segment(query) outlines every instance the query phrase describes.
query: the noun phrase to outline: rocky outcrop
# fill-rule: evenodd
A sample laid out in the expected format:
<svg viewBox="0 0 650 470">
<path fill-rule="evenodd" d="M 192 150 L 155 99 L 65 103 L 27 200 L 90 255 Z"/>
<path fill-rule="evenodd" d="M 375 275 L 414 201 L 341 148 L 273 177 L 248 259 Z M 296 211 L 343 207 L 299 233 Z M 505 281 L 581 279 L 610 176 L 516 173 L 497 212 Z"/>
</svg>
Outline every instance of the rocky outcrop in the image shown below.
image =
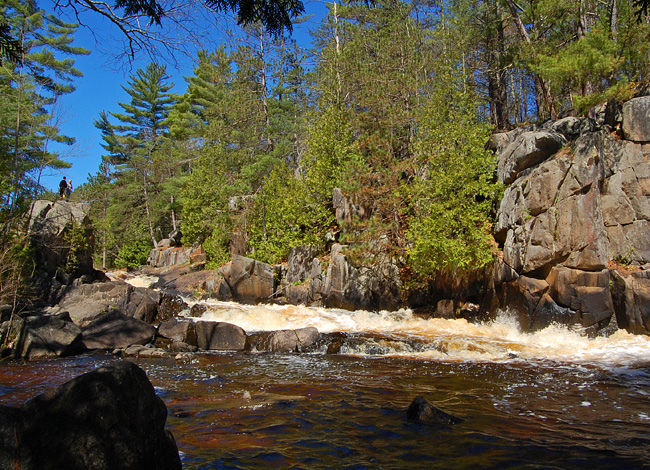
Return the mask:
<svg viewBox="0 0 650 470">
<path fill-rule="evenodd" d="M 377 250 L 379 254 L 365 266 L 356 266 L 349 261 L 343 250 L 343 246 L 336 244 L 332 247 L 330 258 L 331 260 L 322 287 L 321 294 L 323 298 L 323 304 L 328 307 L 349 309 L 380 310 L 394 310 L 398 308 L 401 302 L 401 287 L 399 270 L 395 262 L 390 258 L 381 255 L 381 250 Z"/>
<path fill-rule="evenodd" d="M 7 353 L 11 353 L 15 357 L 30 360 L 44 359 L 79 354 L 86 349 L 82 340 L 81 329 L 73 323 L 68 314 L 64 312 L 56 315 L 43 315 L 37 314 L 20 316 L 15 314 L 11 321 L 4 322 L 0 328 L 1 334 Z"/>
<path fill-rule="evenodd" d="M 165 430 L 167 411 L 165 404 L 157 396 L 145 373 L 133 363 L 118 361 L 83 375 L 51 391 L 32 399 L 19 408 L 0 406 L 0 468 L 19 468 L 23 470 L 87 469 L 135 470 L 181 470 L 181 462 L 175 441 L 170 432 Z"/>
<path fill-rule="evenodd" d="M 151 249 L 147 262 L 147 264 L 154 267 L 170 267 L 189 264 L 202 263 L 206 262 L 206 255 L 202 246 L 186 247 L 172 245 L 170 239 L 166 239 L 161 241 L 156 248 Z"/>
<path fill-rule="evenodd" d="M 500 182 L 509 184 L 502 199 L 494 229 L 495 237 L 504 250 L 500 270 L 511 274 L 493 276 L 493 289 L 486 302 L 488 310 L 506 309 L 516 313 L 524 330 L 544 328 L 553 322 L 578 325 L 599 331 L 618 318 L 618 325 L 635 325 L 635 332 L 650 331 L 637 326 L 642 315 L 627 299 L 633 298 L 645 274 L 624 278 L 614 273 L 612 262 L 635 265 L 640 272 L 650 260 L 650 147 L 620 138 L 607 127 L 600 128 L 591 119 L 567 118 L 566 119 L 495 136 L 491 145 L 497 152 Z M 625 104 L 623 127 L 626 137 L 644 141 L 641 120 L 647 100 Z M 615 300 L 612 296 L 613 282 L 620 284 L 620 294 Z M 623 304 L 630 308 L 623 314 Z"/>
<path fill-rule="evenodd" d="M 34 250 L 34 258 L 37 268 L 33 277 L 37 282 L 44 301 L 53 304 L 57 302 L 68 285 L 88 283 L 104 278 L 103 273 L 94 270 L 92 256 L 94 245 L 94 240 L 88 215 L 90 204 L 74 203 L 59 201 L 36 200 L 32 205 L 29 214 L 28 229 L 31 244 Z"/>
<path fill-rule="evenodd" d="M 33 243 L 36 247 L 39 260 L 39 267 L 44 270 L 50 275 L 54 275 L 57 269 L 64 266 L 79 275 L 93 272 L 92 256 L 93 242 L 88 213 L 90 209 L 90 204 L 74 203 L 62 201 L 53 202 L 44 200 L 37 200 L 31 205 L 28 229 Z M 79 230 L 84 237 L 74 241 L 67 238 L 72 230 Z"/>
<path fill-rule="evenodd" d="M 125 348 L 131 345 L 143 345 L 152 342 L 154 339 L 156 330 L 152 325 L 137 319 L 125 315 L 116 310 L 113 310 L 92 321 L 81 330 L 83 338 L 83 342 L 87 349 L 98 349 L 111 350 L 121 348 Z"/>
<path fill-rule="evenodd" d="M 630 100 L 623 105 L 623 118 L 622 129 L 626 139 L 637 142 L 650 142 L 650 96 L 645 96 L 634 98 Z"/>
<path fill-rule="evenodd" d="M 229 267 L 224 273 L 224 279 L 228 286 L 229 292 L 233 299 L 243 303 L 254 304 L 271 300 L 275 291 L 276 283 L 275 271 L 273 267 L 265 263 L 241 256 L 235 254 Z"/>
<path fill-rule="evenodd" d="M 620 270 L 611 272 L 611 287 L 612 298 L 618 326 L 634 334 L 649 334 L 650 330 L 650 273 L 646 270 L 643 271 L 629 272 L 625 270 Z"/>
</svg>

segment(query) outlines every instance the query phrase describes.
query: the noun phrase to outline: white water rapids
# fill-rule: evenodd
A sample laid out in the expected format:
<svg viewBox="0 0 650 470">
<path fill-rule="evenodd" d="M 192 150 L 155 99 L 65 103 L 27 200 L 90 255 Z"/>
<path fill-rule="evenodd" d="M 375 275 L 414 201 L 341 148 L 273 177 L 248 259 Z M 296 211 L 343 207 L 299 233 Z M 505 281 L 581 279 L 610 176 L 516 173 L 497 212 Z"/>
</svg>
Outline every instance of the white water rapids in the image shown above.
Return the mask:
<svg viewBox="0 0 650 470">
<path fill-rule="evenodd" d="M 200 319 L 206 321 L 228 322 L 239 326 L 249 333 L 253 332 L 314 327 L 321 333 L 343 333 L 367 339 L 364 343 L 347 342 L 340 352 L 350 354 L 396 356 L 435 361 L 553 361 L 599 365 L 607 367 L 636 366 L 650 363 L 650 337 L 630 334 L 621 329 L 609 337 L 589 338 L 580 330 L 554 325 L 535 333 L 522 333 L 514 319 L 504 311 L 496 320 L 483 323 L 471 323 L 463 319 L 426 318 L 414 314 L 408 309 L 391 312 L 348 311 L 336 309 L 286 305 L 244 305 L 233 302 L 184 298 L 190 306 L 199 303 L 206 306 L 207 310 Z M 149 286 L 156 279 L 138 277 L 126 280 L 136 286 Z"/>
</svg>

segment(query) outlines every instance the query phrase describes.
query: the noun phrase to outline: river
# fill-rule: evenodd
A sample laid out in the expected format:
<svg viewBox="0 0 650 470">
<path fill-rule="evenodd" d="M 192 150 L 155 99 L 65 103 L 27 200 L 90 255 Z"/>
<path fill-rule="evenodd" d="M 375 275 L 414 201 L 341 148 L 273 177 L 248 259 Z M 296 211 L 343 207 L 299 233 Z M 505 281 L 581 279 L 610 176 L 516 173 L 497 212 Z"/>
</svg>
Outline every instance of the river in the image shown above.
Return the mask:
<svg viewBox="0 0 650 470">
<path fill-rule="evenodd" d="M 210 301 L 204 319 L 233 322 L 249 332 L 313 326 L 332 339 L 309 353 L 296 354 L 246 353 L 211 353 L 156 359 L 131 359 L 143 368 L 169 409 L 168 426 L 176 438 L 185 469 L 334 469 L 590 468 L 595 469 L 650 468 L 650 338 L 618 332 L 607 338 L 587 338 L 582 332 L 553 326 L 533 334 L 522 334 L 506 313 L 492 323 L 474 324 L 461 320 L 427 319 L 404 311 L 375 313 L 289 306 L 252 306 Z M 0 367 L 0 403 L 15 405 L 102 364 L 121 359 L 108 355 L 90 354 L 76 357 L 30 363 L 6 362 Z M 418 394 L 448 413 L 464 418 L 462 423 L 449 426 L 425 426 L 406 422 L 405 409 Z"/>
</svg>

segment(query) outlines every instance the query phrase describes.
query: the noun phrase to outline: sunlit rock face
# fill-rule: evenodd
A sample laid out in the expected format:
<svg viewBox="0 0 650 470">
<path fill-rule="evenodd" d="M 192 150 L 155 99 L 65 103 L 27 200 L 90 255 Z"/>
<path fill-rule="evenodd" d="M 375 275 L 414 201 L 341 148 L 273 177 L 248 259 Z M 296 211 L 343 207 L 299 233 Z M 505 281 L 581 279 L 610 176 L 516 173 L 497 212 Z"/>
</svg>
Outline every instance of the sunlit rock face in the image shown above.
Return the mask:
<svg viewBox="0 0 650 470">
<path fill-rule="evenodd" d="M 637 298 L 642 304 L 646 296 L 639 291 L 643 285 L 644 272 L 650 261 L 650 145 L 643 143 L 650 138 L 639 118 L 650 112 L 650 101 L 646 98 L 624 106 L 622 132 L 615 132 L 608 126 L 599 127 L 596 122 L 586 118 L 570 118 L 494 136 L 492 146 L 498 155 L 500 181 L 508 185 L 499 209 L 494 229 L 495 237 L 503 249 L 503 266 L 515 271 L 518 277 L 504 282 L 494 281 L 496 301 L 491 298 L 491 308 L 515 307 L 524 329 L 541 329 L 552 323 L 578 324 L 596 331 L 615 323 L 639 333 L 648 333 L 650 325 L 650 305 L 641 308 L 624 297 Z M 615 280 L 619 288 L 613 296 Z"/>
<path fill-rule="evenodd" d="M 36 264 L 34 279 L 37 280 L 44 300 L 53 303 L 58 302 L 67 285 L 92 282 L 104 276 L 93 269 L 92 255 L 94 247 L 94 240 L 89 215 L 90 205 L 85 203 L 72 203 L 65 201 L 36 200 L 32 205 L 28 214 L 28 230 Z"/>
</svg>

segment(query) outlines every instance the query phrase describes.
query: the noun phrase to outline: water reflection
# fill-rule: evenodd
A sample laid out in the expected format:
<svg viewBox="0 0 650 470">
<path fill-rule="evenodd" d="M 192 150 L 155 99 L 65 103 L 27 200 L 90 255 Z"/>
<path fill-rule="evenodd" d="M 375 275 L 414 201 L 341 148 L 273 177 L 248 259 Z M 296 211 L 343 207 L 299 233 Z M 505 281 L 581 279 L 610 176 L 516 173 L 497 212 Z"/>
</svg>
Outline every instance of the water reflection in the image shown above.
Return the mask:
<svg viewBox="0 0 650 470">
<path fill-rule="evenodd" d="M 533 334 L 522 334 L 507 316 L 487 324 L 472 324 L 462 320 L 425 319 L 408 312 L 355 312 L 288 306 L 248 306 L 211 301 L 204 319 L 233 322 L 249 332 L 315 326 L 326 336 L 309 354 L 207 353 L 176 358 L 132 359 L 144 369 L 169 410 L 168 425 L 179 445 L 185 469 L 266 469 L 270 467 L 299 469 L 544 468 L 649 468 L 650 430 L 650 339 L 619 332 L 607 338 L 590 339 L 578 332 L 555 326 Z M 119 359 L 108 355 L 90 355 L 34 363 L 6 362 L 0 365 L 0 404 L 15 405 L 102 364 Z M 404 409 L 419 394 L 449 413 L 467 419 L 455 426 L 427 427 L 406 422 Z"/>
</svg>

